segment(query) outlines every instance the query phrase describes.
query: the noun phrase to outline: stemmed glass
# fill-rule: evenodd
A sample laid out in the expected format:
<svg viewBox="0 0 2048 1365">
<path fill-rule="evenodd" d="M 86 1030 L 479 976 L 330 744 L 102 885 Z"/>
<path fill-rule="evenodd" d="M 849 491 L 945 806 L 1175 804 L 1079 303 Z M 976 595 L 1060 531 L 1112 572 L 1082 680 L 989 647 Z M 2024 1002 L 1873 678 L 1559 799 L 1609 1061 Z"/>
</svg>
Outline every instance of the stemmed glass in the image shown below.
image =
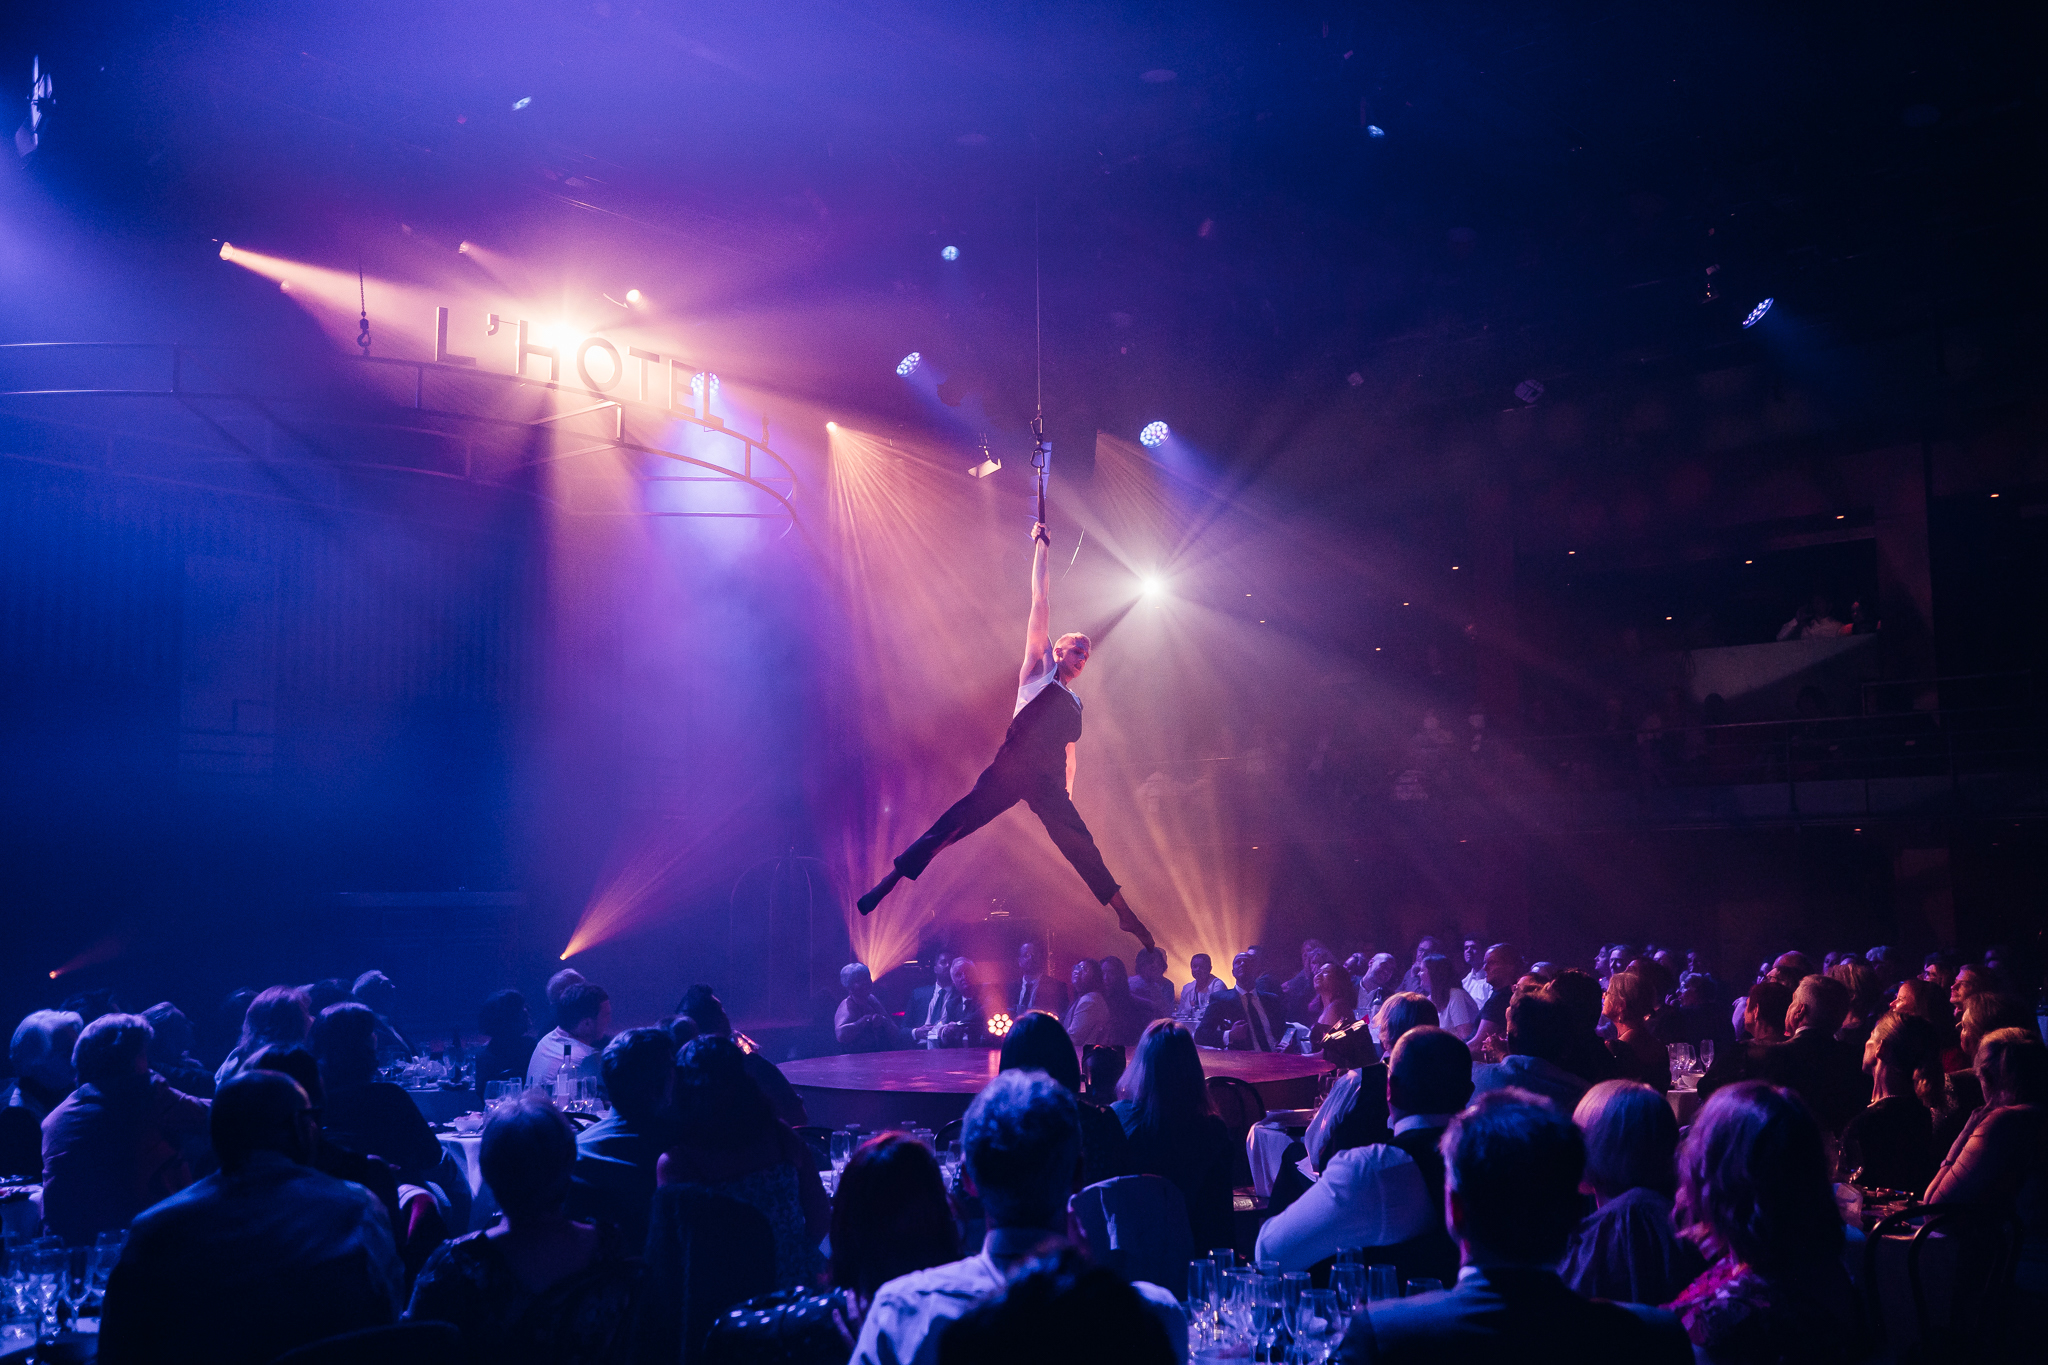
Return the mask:
<svg viewBox="0 0 2048 1365">
<path fill-rule="evenodd" d="M 1699 1069 L 1703 1075 L 1713 1064 L 1715 1044 L 1711 1039 L 1703 1039 L 1697 1044 L 1696 1053 Z"/>
<path fill-rule="evenodd" d="M 1216 1318 L 1216 1268 L 1211 1260 L 1195 1260 L 1189 1263 L 1186 1300 L 1191 1338 L 1201 1339 L 1213 1331 Z"/>
<path fill-rule="evenodd" d="M 92 1271 L 98 1253 L 96 1248 L 75 1248 L 63 1253 L 58 1282 L 59 1296 L 66 1308 L 73 1331 L 85 1330 L 81 1323 L 86 1305 L 94 1298 Z"/>
<path fill-rule="evenodd" d="M 1283 1324 L 1282 1284 L 1275 1276 L 1254 1274 L 1245 1284 L 1250 1310 L 1250 1320 L 1259 1353 L 1269 1356 L 1274 1339 Z"/>
<path fill-rule="evenodd" d="M 61 1282 L 67 1277 L 69 1255 L 59 1239 L 47 1238 L 39 1241 L 29 1255 L 29 1303 L 37 1311 L 41 1336 L 55 1337 L 58 1329 L 58 1306 L 62 1298 Z M 47 1246 L 47 1242 L 56 1242 L 56 1246 Z"/>
<path fill-rule="evenodd" d="M 1292 1332 L 1296 1351 L 1306 1365 L 1319 1365 L 1328 1360 L 1344 1335 L 1351 1311 L 1335 1290 L 1309 1290 L 1304 1292 L 1296 1309 Z"/>
<path fill-rule="evenodd" d="M 1367 1270 L 1363 1263 L 1340 1261 L 1332 1266 L 1329 1279 L 1329 1289 L 1347 1312 L 1354 1312 L 1364 1307 L 1367 1301 Z"/>
</svg>

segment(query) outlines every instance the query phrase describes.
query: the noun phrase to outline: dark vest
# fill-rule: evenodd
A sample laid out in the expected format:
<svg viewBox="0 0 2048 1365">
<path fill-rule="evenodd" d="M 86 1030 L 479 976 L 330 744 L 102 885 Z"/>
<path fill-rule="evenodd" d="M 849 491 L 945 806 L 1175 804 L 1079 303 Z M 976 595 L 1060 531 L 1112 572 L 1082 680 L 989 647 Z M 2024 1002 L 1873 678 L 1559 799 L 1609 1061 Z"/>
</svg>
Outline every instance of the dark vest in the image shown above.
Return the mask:
<svg viewBox="0 0 2048 1365">
<path fill-rule="evenodd" d="M 1048 683 L 1012 720 L 995 762 L 1034 776 L 1051 774 L 1064 783 L 1066 745 L 1078 741 L 1082 734 L 1082 704 L 1066 687 L 1055 681 Z"/>
</svg>

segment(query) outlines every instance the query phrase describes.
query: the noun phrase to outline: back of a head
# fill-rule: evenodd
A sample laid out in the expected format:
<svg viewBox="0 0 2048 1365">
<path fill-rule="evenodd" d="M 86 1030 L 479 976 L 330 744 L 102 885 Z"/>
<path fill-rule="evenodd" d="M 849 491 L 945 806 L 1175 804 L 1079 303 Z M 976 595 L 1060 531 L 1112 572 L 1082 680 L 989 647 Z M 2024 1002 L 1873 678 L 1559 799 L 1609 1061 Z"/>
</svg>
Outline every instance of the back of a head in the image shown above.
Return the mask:
<svg viewBox="0 0 2048 1365">
<path fill-rule="evenodd" d="M 936 1158 L 924 1144 L 901 1133 L 884 1133 L 861 1145 L 841 1173 L 833 1203 L 830 1241 L 833 1284 L 871 1300 L 879 1286 L 893 1278 L 956 1259 L 959 1237 Z"/>
<path fill-rule="evenodd" d="M 9 1060 L 15 1075 L 50 1075 L 53 1079 L 71 1075 L 71 1057 L 78 1033 L 84 1028 L 83 1018 L 75 1011 L 37 1010 L 24 1017 L 13 1033 L 9 1049 Z"/>
<path fill-rule="evenodd" d="M 1537 992 L 1526 992 L 1510 1002 L 1507 1012 L 1507 1044 L 1510 1053 L 1530 1056 L 1556 1064 L 1565 1054 L 1569 1045 L 1569 1026 L 1566 1012 L 1561 1005 Z"/>
<path fill-rule="evenodd" d="M 1879 1060 L 1894 1071 L 1916 1079 L 1939 1083 L 1942 1046 L 1942 1034 L 1924 1018 L 1893 1011 L 1877 1018 L 1865 1046 L 1875 1049 Z"/>
<path fill-rule="evenodd" d="M 71 1064 L 79 1082 L 104 1087 L 136 1075 L 139 1063 L 146 1057 L 152 1034 L 150 1026 L 142 1016 L 125 1014 L 103 1014 L 84 1026 L 74 1047 Z"/>
<path fill-rule="evenodd" d="M 2037 1027 L 2033 1008 L 2020 998 L 1984 990 L 1963 1001 L 1958 1027 L 1964 1046 L 1971 1050 L 1974 1065 L 1974 1050 L 1992 1033 L 2001 1029 L 2018 1028 L 2030 1030 Z"/>
<path fill-rule="evenodd" d="M 567 986 L 554 1002 L 555 1024 L 564 1032 L 572 1032 L 578 1024 L 598 1016 L 610 997 L 600 986 L 580 980 Z"/>
<path fill-rule="evenodd" d="M 1793 1003 L 1803 1009 L 1804 1025 L 1831 1034 L 1840 1029 L 1847 1016 L 1851 1002 L 1851 991 L 1842 982 L 1828 976 L 1812 974 L 1802 978 L 1794 993 Z"/>
<path fill-rule="evenodd" d="M 613 1106 L 622 1118 L 634 1121 L 655 1115 L 670 1097 L 675 1069 L 675 1046 L 667 1030 L 647 1027 L 627 1030 L 612 1038 L 600 1057 L 600 1076 Z"/>
<path fill-rule="evenodd" d="M 685 1046 L 676 1060 L 675 1101 L 683 1145 L 705 1151 L 740 1150 L 762 1141 L 776 1122 L 772 1105 L 745 1069 L 745 1054 L 731 1038 L 718 1035 L 701 1036 Z"/>
<path fill-rule="evenodd" d="M 938 1340 L 938 1365 L 1039 1365 L 1054 1359 L 1065 1365 L 1172 1365 L 1176 1358 L 1165 1328 L 1131 1284 L 1111 1269 L 1091 1265 L 1079 1252 L 1071 1250 L 1026 1266 L 1013 1277 L 1001 1297 L 984 1302 L 945 1327 Z"/>
<path fill-rule="evenodd" d="M 1602 1199 L 1610 1199 L 1636 1188 L 1649 1189 L 1668 1198 L 1676 1192 L 1676 1150 L 1679 1139 L 1678 1123 L 1666 1100 L 1649 1086 L 1631 1080 L 1607 1080 L 1592 1086 L 1577 1103 L 1572 1117 L 1583 1132 L 1586 1151 L 1586 1179 Z"/>
<path fill-rule="evenodd" d="M 1767 979 L 1754 984 L 1747 993 L 1747 1011 L 1754 1011 L 1762 1025 L 1773 1031 L 1781 1031 L 1785 1028 L 1787 1014 L 1794 998 L 1793 989 L 1779 981 Z"/>
<path fill-rule="evenodd" d="M 326 1085 L 332 1090 L 366 1084 L 375 1079 L 377 1068 L 376 1032 L 378 1016 L 366 1006 L 356 1001 L 344 1001 L 323 1010 L 311 1033 L 310 1049 L 320 1065 Z"/>
<path fill-rule="evenodd" d="M 544 993 L 551 1012 L 557 1005 L 563 993 L 572 986 L 584 983 L 585 979 L 579 971 L 573 968 L 564 968 L 551 976 L 545 986 Z"/>
<path fill-rule="evenodd" d="M 1065 1086 L 1043 1073 L 1010 1070 L 999 1074 L 976 1097 L 965 1116 L 961 1138 L 967 1167 L 980 1193 L 990 1226 L 1061 1228 L 1080 1152 L 1077 1099 Z"/>
<path fill-rule="evenodd" d="M 516 1037 L 523 1033 L 530 1019 L 523 995 L 515 990 L 505 989 L 493 993 L 486 998 L 479 1010 L 478 1027 L 488 1037 Z"/>
<path fill-rule="evenodd" d="M 1878 1005 L 1882 991 L 1877 972 L 1866 962 L 1852 956 L 1837 962 L 1827 974 L 1848 989 L 1850 996 L 1850 1010 L 1860 1017 L 1867 1020 Z"/>
<path fill-rule="evenodd" d="M 1033 1070 L 1043 1071 L 1078 1096 L 1081 1088 L 1081 1074 L 1076 1050 L 1068 1033 L 1059 1019 L 1046 1011 L 1031 1010 L 1019 1015 L 1003 1039 L 999 1063 L 1000 1071 Z"/>
<path fill-rule="evenodd" d="M 1544 989 L 1544 994 L 1565 1008 L 1568 1028 L 1575 1033 L 1597 1030 L 1601 1014 L 1604 992 L 1598 980 L 1588 973 L 1572 968 L 1560 972 Z"/>
<path fill-rule="evenodd" d="M 1417 1027 L 1437 1027 L 1440 1016 L 1433 1002 L 1425 995 L 1415 992 L 1396 992 L 1382 1002 L 1379 1019 L 1381 1055 L 1386 1055 L 1404 1034 Z"/>
<path fill-rule="evenodd" d="M 495 1109 L 483 1128 L 479 1157 L 482 1173 L 503 1211 L 513 1220 L 547 1213 L 561 1206 L 568 1196 L 577 1150 L 573 1127 L 544 1094 L 532 1089 Z"/>
<path fill-rule="evenodd" d="M 361 974 L 354 982 L 351 989 L 351 997 L 380 1012 L 386 1010 L 396 995 L 396 987 L 386 974 L 378 970 L 372 969 Z"/>
<path fill-rule="evenodd" d="M 276 1044 L 289 1046 L 303 1043 L 309 1034 L 313 1017 L 306 991 L 294 986 L 273 986 L 258 993 L 249 1004 L 244 1019 L 240 1045 L 245 1056 L 266 1045 Z"/>
<path fill-rule="evenodd" d="M 193 1034 L 189 1019 L 172 1002 L 164 1001 L 148 1007 L 141 1015 L 150 1024 L 153 1034 L 151 1056 L 171 1058 L 181 1054 L 189 1047 Z"/>
<path fill-rule="evenodd" d="M 871 973 L 864 964 L 857 962 L 845 964 L 841 969 L 838 978 L 841 990 L 850 996 L 858 990 L 864 990 L 871 982 Z"/>
<path fill-rule="evenodd" d="M 1481 1258 L 1549 1268 L 1559 1263 L 1581 1215 L 1582 1199 L 1579 1189 L 1585 1165 L 1585 1143 L 1577 1126 L 1542 1099 L 1517 1089 L 1486 1092 L 1452 1121 L 1442 1141 L 1448 1189 L 1453 1192 L 1458 1219 L 1456 1234 Z"/>
<path fill-rule="evenodd" d="M 324 1088 L 319 1073 L 318 1063 L 310 1052 L 302 1047 L 284 1047 L 272 1045 L 261 1049 L 246 1061 L 242 1070 L 265 1070 L 282 1073 L 296 1082 L 312 1106 L 318 1110 L 324 1104 Z"/>
<path fill-rule="evenodd" d="M 256 1152 L 275 1152 L 297 1160 L 305 1160 L 307 1139 L 299 1115 L 311 1108 L 307 1096 L 290 1076 L 279 1070 L 260 1068 L 242 1071 L 221 1085 L 211 1103 L 210 1130 L 212 1146 L 224 1170 L 232 1174 L 241 1170 Z"/>
<path fill-rule="evenodd" d="M 316 1018 L 320 1012 L 332 1005 L 350 999 L 352 995 L 351 983 L 337 978 L 329 978 L 312 983 L 305 988 L 310 1013 Z"/>
<path fill-rule="evenodd" d="M 1760 1082 L 1741 1082 L 1715 1091 L 1704 1104 L 1683 1145 L 1679 1160 L 1678 1221 L 1703 1224 L 1731 1254 L 1769 1279 L 1839 1255 L 1845 1234 L 1833 1193 L 1831 1168 L 1819 1127 L 1802 1102 L 1791 1093 Z"/>
<path fill-rule="evenodd" d="M 1463 1108 L 1472 1095 L 1471 1056 L 1468 1046 L 1449 1031 L 1425 1025 L 1406 1032 L 1395 1045 L 1389 1059 L 1389 1105 L 1409 1115 L 1451 1114 Z"/>
<path fill-rule="evenodd" d="M 1620 1001 L 1624 1019 L 1636 1021 L 1645 1020 L 1655 1007 L 1655 1000 L 1645 979 L 1641 974 L 1629 970 L 1613 973 L 1609 980 L 1609 994 Z"/>
<path fill-rule="evenodd" d="M 1980 1042 L 1975 1061 L 1977 1071 L 1988 1097 L 1995 1094 L 2008 1103 L 2030 1105 L 2048 1104 L 2048 1048 L 2032 1027 L 2006 1027 L 1989 1031 Z"/>
<path fill-rule="evenodd" d="M 1132 1104 L 1131 1132 L 1181 1136 L 1205 1114 L 1212 1112 L 1203 1065 L 1192 1033 L 1172 1019 L 1159 1019 L 1145 1027 L 1129 1066 L 1118 1082 L 1118 1095 Z"/>
<path fill-rule="evenodd" d="M 726 1011 L 710 985 L 698 984 L 688 987 L 678 1007 L 677 1013 L 691 1018 L 697 1025 L 700 1034 L 731 1034 L 732 1028 Z"/>
</svg>

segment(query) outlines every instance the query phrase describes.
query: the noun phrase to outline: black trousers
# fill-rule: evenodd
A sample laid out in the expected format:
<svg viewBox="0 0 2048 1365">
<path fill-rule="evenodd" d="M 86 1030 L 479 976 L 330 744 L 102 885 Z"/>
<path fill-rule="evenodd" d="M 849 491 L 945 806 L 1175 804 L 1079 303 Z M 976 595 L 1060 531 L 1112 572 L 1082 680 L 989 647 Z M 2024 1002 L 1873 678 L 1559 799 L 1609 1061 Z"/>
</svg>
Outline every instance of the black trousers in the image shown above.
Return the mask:
<svg viewBox="0 0 2048 1365">
<path fill-rule="evenodd" d="M 1101 903 L 1106 904 L 1120 888 L 1109 872 L 1091 834 L 1065 790 L 1062 776 L 1013 770 L 996 763 L 983 772 L 969 793 L 943 813 L 931 828 L 894 861 L 897 872 L 915 881 L 940 851 L 986 825 L 1021 799 L 1037 815 L 1050 837 Z"/>
</svg>

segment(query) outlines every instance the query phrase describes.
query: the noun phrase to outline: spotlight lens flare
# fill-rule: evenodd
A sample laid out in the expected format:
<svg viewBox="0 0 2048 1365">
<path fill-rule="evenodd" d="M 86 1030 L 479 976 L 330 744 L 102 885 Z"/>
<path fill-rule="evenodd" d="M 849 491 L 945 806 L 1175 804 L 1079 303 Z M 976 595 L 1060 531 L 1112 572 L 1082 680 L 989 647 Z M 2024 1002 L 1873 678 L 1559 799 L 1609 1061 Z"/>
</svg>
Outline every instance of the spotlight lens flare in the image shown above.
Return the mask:
<svg viewBox="0 0 2048 1365">
<path fill-rule="evenodd" d="M 1745 329 L 1751 328 L 1763 319 L 1773 306 L 1774 298 L 1767 297 L 1755 306 L 1747 315 L 1741 325 Z"/>
<path fill-rule="evenodd" d="M 644 295 L 636 288 L 627 290 L 625 297 L 628 303 L 635 304 L 642 303 Z"/>
<path fill-rule="evenodd" d="M 700 373 L 692 377 L 691 386 L 692 394 L 701 394 L 704 390 L 705 384 L 708 379 L 710 393 L 714 396 L 718 394 L 720 387 L 719 377 L 715 374 L 708 374 Z"/>
<path fill-rule="evenodd" d="M 220 248 L 219 255 L 222 260 L 227 260 L 232 259 L 235 250 L 230 242 L 223 241 Z"/>
<path fill-rule="evenodd" d="M 942 259 L 948 262 L 956 261 L 960 255 L 958 246 L 948 245 L 942 249 L 941 253 Z"/>
<path fill-rule="evenodd" d="M 529 107 L 532 103 L 532 96 L 519 98 L 512 106 L 512 110 L 515 112 L 521 111 Z"/>
<path fill-rule="evenodd" d="M 913 351 L 904 357 L 895 368 L 895 373 L 900 377 L 906 377 L 915 372 L 921 362 L 921 353 Z"/>
<path fill-rule="evenodd" d="M 1149 448 L 1158 446 L 1165 442 L 1171 431 L 1164 421 L 1154 421 L 1144 427 L 1139 436 L 1140 443 Z"/>
<path fill-rule="evenodd" d="M 1164 579 L 1157 575 L 1147 575 L 1140 580 L 1141 591 L 1144 596 L 1151 598 L 1163 595 L 1166 589 L 1166 585 Z"/>
</svg>

